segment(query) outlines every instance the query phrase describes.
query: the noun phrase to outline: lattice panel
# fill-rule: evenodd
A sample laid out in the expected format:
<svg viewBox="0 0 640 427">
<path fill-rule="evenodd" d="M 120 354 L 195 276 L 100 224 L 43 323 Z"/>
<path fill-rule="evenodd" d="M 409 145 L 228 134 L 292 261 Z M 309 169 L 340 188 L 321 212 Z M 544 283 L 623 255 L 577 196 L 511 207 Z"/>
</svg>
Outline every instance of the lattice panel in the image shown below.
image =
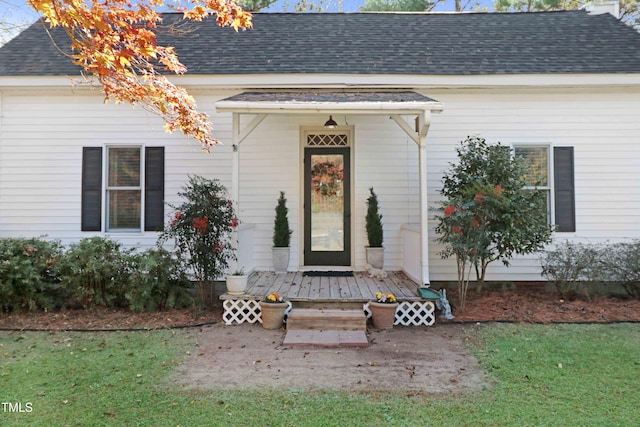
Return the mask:
<svg viewBox="0 0 640 427">
<path fill-rule="evenodd" d="M 401 325 L 405 326 L 414 325 L 421 325 L 432 326 L 435 322 L 435 304 L 431 301 L 425 301 L 407 302 L 406 301 L 400 303 L 396 313 L 396 319 L 393 325 Z"/>
<path fill-rule="evenodd" d="M 394 325 L 413 326 L 417 326 L 422 325 L 431 326 L 435 324 L 435 304 L 431 301 L 418 301 L 410 302 L 406 301 L 400 303 L 396 311 Z M 369 308 L 369 302 L 363 305 L 363 309 L 367 318 L 371 318 L 371 312 Z"/>
<path fill-rule="evenodd" d="M 224 312 L 222 318 L 226 325 L 231 325 L 235 323 L 239 324 L 244 323 L 262 323 L 261 311 L 259 301 L 254 299 L 247 300 L 239 299 L 234 300 L 225 300 L 223 303 Z M 285 324 L 289 313 L 292 309 L 292 305 L 290 301 L 288 301 L 284 319 Z"/>
<path fill-rule="evenodd" d="M 225 300 L 223 303 L 224 310 L 222 318 L 226 325 L 232 325 L 234 322 L 239 324 L 244 323 L 252 323 L 261 322 L 261 313 L 259 303 L 259 301 L 254 299 L 250 300 L 237 299 L 235 300 Z"/>
<path fill-rule="evenodd" d="M 348 146 L 348 136 L 345 134 L 308 134 L 307 137 L 307 146 L 315 147 L 334 146 Z"/>
</svg>

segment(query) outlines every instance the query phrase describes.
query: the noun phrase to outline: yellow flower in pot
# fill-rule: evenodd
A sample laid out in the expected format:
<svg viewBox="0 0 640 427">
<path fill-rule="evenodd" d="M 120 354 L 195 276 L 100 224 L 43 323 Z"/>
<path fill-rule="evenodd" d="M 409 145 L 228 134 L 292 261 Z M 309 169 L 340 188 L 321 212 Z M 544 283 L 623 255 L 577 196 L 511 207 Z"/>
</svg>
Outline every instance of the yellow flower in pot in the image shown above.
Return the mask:
<svg viewBox="0 0 640 427">
<path fill-rule="evenodd" d="M 259 303 L 261 311 L 261 317 L 263 328 L 268 329 L 278 329 L 284 326 L 284 313 L 289 304 L 283 296 L 277 293 L 271 293 L 265 297 L 265 299 Z"/>
<path fill-rule="evenodd" d="M 378 292 L 375 294 L 376 300 L 369 303 L 369 308 L 371 312 L 373 327 L 377 329 L 392 329 L 395 321 L 395 315 L 398 305 L 396 297 L 391 293 L 386 293 Z"/>
</svg>

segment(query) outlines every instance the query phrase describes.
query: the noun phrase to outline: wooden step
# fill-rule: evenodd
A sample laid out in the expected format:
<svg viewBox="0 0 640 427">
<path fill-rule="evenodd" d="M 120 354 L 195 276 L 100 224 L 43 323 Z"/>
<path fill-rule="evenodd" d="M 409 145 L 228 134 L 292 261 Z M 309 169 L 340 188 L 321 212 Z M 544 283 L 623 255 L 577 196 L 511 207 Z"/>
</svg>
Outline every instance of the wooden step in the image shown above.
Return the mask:
<svg viewBox="0 0 640 427">
<path fill-rule="evenodd" d="M 331 330 L 366 331 L 366 317 L 362 309 L 347 309 L 325 308 L 294 308 L 289 314 L 287 321 L 287 330 Z"/>
</svg>

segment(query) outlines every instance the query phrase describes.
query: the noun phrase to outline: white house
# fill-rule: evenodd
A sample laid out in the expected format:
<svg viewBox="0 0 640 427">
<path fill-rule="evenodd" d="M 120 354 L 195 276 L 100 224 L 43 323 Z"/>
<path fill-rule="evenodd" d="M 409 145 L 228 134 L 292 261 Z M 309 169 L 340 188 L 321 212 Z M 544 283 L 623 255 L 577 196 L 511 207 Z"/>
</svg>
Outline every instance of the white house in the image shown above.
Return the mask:
<svg viewBox="0 0 640 427">
<path fill-rule="evenodd" d="M 177 134 L 165 134 L 159 119 L 140 108 L 103 102 L 101 91 L 77 79 L 81 73 L 54 48 L 38 22 L 0 49 L 0 237 L 46 236 L 68 242 L 95 235 L 108 235 L 130 246 L 147 247 L 156 243 L 157 231 L 170 213 L 166 203 L 178 203 L 177 193 L 192 173 L 222 180 L 238 204 L 241 223 L 239 261 L 246 269 L 267 270 L 273 268 L 270 253 L 275 204 L 281 190 L 286 193 L 293 232 L 289 269 L 331 268 L 361 269 L 365 263 L 365 201 L 372 186 L 379 196 L 385 231 L 385 270 L 402 270 L 419 283 L 457 279 L 454 263 L 439 258 L 429 207 L 437 206 L 443 171 L 456 161 L 455 149 L 469 134 L 514 147 L 515 153 L 542 160 L 546 166 L 550 221 L 559 227 L 553 238 L 595 242 L 640 238 L 640 35 L 608 14 L 569 11 L 541 13 L 397 14 L 254 14 L 254 29 L 240 33 L 216 27 L 214 20 L 191 24 L 193 32 L 186 38 L 168 37 L 160 41 L 175 46 L 189 73 L 173 79 L 194 94 L 200 108 L 211 115 L 217 136 L 225 144 L 204 154 L 197 143 Z M 510 267 L 490 266 L 486 280 L 541 281 L 537 256 L 517 258 Z M 122 161 L 138 164 L 139 178 L 127 183 L 111 180 L 108 171 Z M 179 14 L 166 14 L 166 24 L 181 19 Z M 53 32 L 62 47 L 67 45 L 59 32 Z M 323 126 L 330 118 L 338 125 L 332 129 Z"/>
</svg>

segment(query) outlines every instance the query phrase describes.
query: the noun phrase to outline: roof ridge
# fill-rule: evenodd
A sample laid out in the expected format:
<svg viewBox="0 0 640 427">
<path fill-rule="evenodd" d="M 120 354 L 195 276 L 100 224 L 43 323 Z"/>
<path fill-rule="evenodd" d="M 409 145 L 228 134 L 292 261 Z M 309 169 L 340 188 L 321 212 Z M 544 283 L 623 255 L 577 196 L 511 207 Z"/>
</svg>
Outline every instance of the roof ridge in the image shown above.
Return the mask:
<svg viewBox="0 0 640 427">
<path fill-rule="evenodd" d="M 257 13 L 253 30 L 236 32 L 216 25 L 215 19 L 188 23 L 194 32 L 188 38 L 167 32 L 158 35 L 161 45 L 173 46 L 191 75 L 282 75 L 286 74 L 333 75 L 423 75 L 439 76 L 557 74 L 640 74 L 640 34 L 609 14 L 591 15 L 584 10 L 543 12 L 438 14 L 430 13 L 387 14 L 381 13 Z M 79 75 L 79 69 L 53 47 L 41 25 L 33 25 L 0 49 L 0 76 Z M 63 30 L 54 29 L 50 32 L 65 46 L 69 45 Z M 181 20 L 182 13 L 170 12 L 164 17 L 166 23 Z"/>
</svg>

